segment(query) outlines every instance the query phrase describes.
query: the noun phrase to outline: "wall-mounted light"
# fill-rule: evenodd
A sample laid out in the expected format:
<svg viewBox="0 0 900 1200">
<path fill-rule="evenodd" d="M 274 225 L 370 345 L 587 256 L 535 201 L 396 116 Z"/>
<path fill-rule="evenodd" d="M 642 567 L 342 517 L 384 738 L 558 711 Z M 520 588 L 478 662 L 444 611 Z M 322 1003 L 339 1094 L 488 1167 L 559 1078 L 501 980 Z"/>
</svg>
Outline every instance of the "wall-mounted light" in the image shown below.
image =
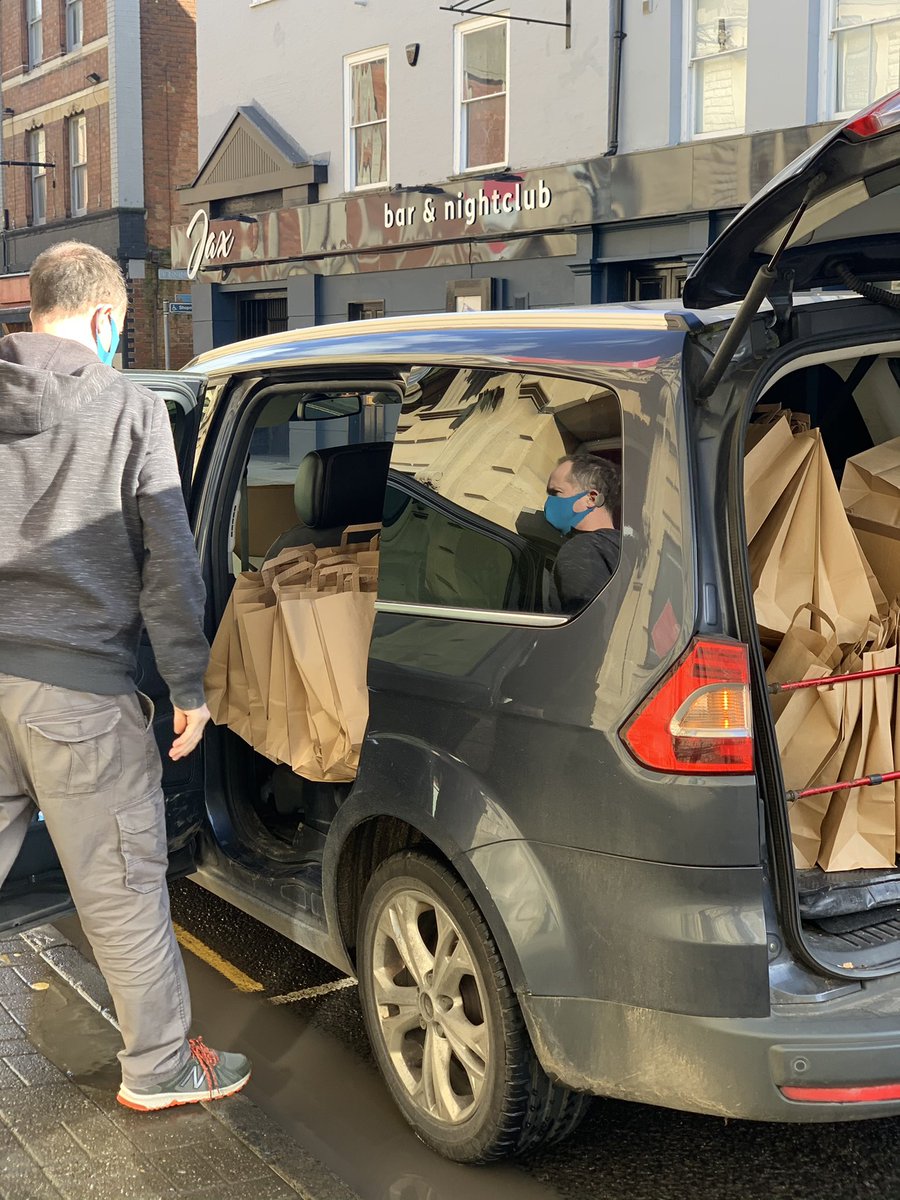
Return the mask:
<svg viewBox="0 0 900 1200">
<path fill-rule="evenodd" d="M 93 85 L 99 84 L 101 81 L 101 76 L 95 72 L 91 72 L 86 75 L 86 79 Z"/>
<path fill-rule="evenodd" d="M 415 67 L 418 61 L 420 50 L 420 43 L 412 43 L 406 45 L 406 55 L 408 63 L 411 67 Z"/>
</svg>

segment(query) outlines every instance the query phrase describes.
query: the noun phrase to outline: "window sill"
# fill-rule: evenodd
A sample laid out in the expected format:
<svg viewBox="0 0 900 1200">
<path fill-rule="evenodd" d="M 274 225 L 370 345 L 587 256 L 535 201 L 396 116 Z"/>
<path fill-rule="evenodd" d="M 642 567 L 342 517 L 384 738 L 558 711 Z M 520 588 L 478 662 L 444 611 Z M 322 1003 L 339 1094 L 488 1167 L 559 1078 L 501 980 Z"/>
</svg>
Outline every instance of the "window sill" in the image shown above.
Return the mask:
<svg viewBox="0 0 900 1200">
<path fill-rule="evenodd" d="M 468 179 L 474 176 L 483 175 L 490 172 L 501 172 L 505 173 L 509 171 L 509 166 L 508 162 L 499 162 L 462 168 L 458 168 L 456 174 L 453 178 L 462 179 Z"/>
<path fill-rule="evenodd" d="M 717 139 L 731 138 L 743 136 L 747 133 L 746 127 L 737 127 L 732 129 L 722 130 L 718 130 L 705 133 L 697 132 L 689 134 L 685 140 L 686 143 L 711 141 Z"/>
<path fill-rule="evenodd" d="M 30 66 L 22 65 L 18 73 L 3 78 L 3 87 L 7 88 L 45 76 L 82 58 L 86 58 L 96 51 L 104 49 L 108 46 L 108 36 L 104 35 L 90 42 L 84 43 L 70 51 L 63 51 L 51 57 L 43 58 L 40 62 Z M 103 80 L 97 87 L 101 86 L 107 82 Z"/>
</svg>

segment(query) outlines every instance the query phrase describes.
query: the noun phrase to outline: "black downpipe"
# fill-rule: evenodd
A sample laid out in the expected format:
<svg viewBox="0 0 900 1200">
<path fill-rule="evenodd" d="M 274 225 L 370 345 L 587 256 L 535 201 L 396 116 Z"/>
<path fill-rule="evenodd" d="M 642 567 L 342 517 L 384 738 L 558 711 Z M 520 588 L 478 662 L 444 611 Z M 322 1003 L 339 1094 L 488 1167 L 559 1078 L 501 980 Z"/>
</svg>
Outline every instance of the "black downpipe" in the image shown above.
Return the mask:
<svg viewBox="0 0 900 1200">
<path fill-rule="evenodd" d="M 624 31 L 624 0 L 615 0 L 614 9 L 614 25 L 611 35 L 610 52 L 609 110 L 608 133 L 608 148 L 604 156 L 611 157 L 618 153 L 619 143 L 619 125 L 622 79 L 622 50 L 624 40 L 627 35 Z"/>
</svg>

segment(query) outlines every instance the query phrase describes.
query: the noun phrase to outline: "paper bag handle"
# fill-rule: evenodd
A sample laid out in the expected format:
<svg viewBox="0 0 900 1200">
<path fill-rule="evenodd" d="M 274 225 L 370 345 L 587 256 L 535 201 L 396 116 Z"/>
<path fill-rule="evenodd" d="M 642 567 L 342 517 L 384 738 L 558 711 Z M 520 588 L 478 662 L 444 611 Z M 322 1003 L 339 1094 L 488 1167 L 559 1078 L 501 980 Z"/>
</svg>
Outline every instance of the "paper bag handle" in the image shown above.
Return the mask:
<svg viewBox="0 0 900 1200">
<path fill-rule="evenodd" d="M 350 535 L 369 533 L 377 536 L 380 532 L 382 528 L 382 522 L 375 522 L 366 524 L 348 525 L 343 531 L 341 538 L 340 545 L 341 549 L 345 549 L 349 544 Z"/>
</svg>

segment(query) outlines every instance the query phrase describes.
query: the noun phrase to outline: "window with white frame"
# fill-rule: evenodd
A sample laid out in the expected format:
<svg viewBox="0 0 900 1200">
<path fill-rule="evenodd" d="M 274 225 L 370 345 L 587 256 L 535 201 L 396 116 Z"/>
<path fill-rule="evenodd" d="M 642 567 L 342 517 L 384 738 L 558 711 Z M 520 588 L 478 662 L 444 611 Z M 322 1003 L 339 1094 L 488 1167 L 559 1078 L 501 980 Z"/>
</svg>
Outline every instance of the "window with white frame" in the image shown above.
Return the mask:
<svg viewBox="0 0 900 1200">
<path fill-rule="evenodd" d="M 828 115 L 849 114 L 867 106 L 875 100 L 900 86 L 900 0 L 826 0 L 830 13 L 829 27 L 831 80 L 829 87 Z"/>
<path fill-rule="evenodd" d="M 385 184 L 388 180 L 388 54 L 386 49 L 347 56 L 345 60 L 345 110 L 347 115 L 346 136 L 346 176 L 349 188 L 361 189 Z"/>
<path fill-rule="evenodd" d="M 68 125 L 70 193 L 71 216 L 83 215 L 87 209 L 88 197 L 86 116 L 82 113 L 69 118 Z"/>
<path fill-rule="evenodd" d="M 742 131 L 745 126 L 747 66 L 748 0 L 691 0 L 690 10 L 689 61 L 691 95 L 689 132 L 691 136 L 714 135 Z"/>
<path fill-rule="evenodd" d="M 66 0 L 65 9 L 66 35 L 66 46 L 68 52 L 81 47 L 83 43 L 83 0 Z"/>
<path fill-rule="evenodd" d="M 42 0 L 26 0 L 26 12 L 28 51 L 28 63 L 30 69 L 36 66 L 43 60 L 42 9 Z"/>
<path fill-rule="evenodd" d="M 27 136 L 27 156 L 30 163 L 31 185 L 31 225 L 43 225 L 46 221 L 47 179 L 45 130 L 40 128 L 30 130 Z"/>
<path fill-rule="evenodd" d="M 505 166 L 508 158 L 508 23 L 505 19 L 483 18 L 456 27 L 457 81 L 457 170 L 464 171 Z"/>
</svg>

